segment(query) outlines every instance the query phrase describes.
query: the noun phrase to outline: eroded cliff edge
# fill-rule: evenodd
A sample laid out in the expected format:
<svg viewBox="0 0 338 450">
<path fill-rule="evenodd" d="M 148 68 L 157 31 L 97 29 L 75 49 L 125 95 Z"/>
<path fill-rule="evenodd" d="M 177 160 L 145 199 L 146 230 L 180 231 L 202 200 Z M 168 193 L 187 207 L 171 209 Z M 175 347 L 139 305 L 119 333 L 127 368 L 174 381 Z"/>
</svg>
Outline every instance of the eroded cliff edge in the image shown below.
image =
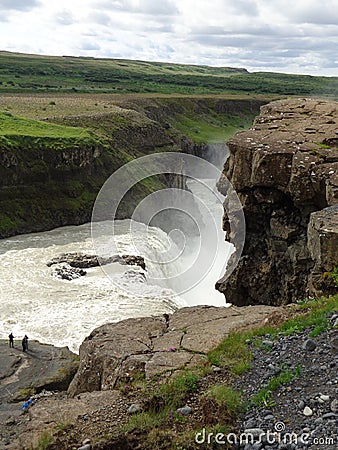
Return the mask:
<svg viewBox="0 0 338 450">
<path fill-rule="evenodd" d="M 338 264 L 338 118 L 338 103 L 311 99 L 289 99 L 274 102 L 263 106 L 251 129 L 238 134 L 228 142 L 230 157 L 225 166 L 224 173 L 233 185 L 242 203 L 246 221 L 246 240 L 239 264 L 228 279 L 219 281 L 216 286 L 233 303 L 240 306 L 252 304 L 276 305 L 289 303 L 311 295 L 327 294 L 335 289 L 328 275 Z M 230 232 L 228 215 L 225 211 L 224 230 Z"/>
</svg>

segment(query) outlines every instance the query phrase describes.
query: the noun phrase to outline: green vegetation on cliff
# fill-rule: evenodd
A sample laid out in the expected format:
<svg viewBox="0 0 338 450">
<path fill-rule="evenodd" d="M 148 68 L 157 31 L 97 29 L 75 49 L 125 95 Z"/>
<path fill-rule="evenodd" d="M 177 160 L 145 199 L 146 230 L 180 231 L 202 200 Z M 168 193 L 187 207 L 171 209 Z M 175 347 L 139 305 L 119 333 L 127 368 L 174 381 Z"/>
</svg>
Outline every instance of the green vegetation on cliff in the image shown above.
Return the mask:
<svg viewBox="0 0 338 450">
<path fill-rule="evenodd" d="M 174 123 L 174 127 L 197 143 L 212 143 L 225 142 L 239 130 L 248 128 L 252 125 L 253 118 L 250 114 L 246 115 L 244 110 L 241 115 L 232 115 L 226 114 L 218 115 L 216 114 L 203 117 L 197 116 L 194 114 L 188 115 L 182 114 L 175 117 Z"/>
<path fill-rule="evenodd" d="M 222 94 L 227 93 L 294 95 L 314 95 L 337 96 L 338 88 L 338 77 L 322 77 L 261 72 L 250 73 L 243 69 L 237 69 L 226 67 L 214 67 L 116 59 L 99 59 L 84 57 L 31 55 L 5 52 L 0 52 L 0 92 L 12 93 L 23 92 L 65 92 L 114 93 L 199 94 Z"/>
<path fill-rule="evenodd" d="M 6 112 L 0 112 L 0 236 L 6 236 L 22 232 L 53 228 L 55 224 L 62 224 L 71 221 L 76 221 L 75 216 L 84 220 L 95 199 L 95 194 L 103 182 L 102 177 L 99 173 L 102 162 L 97 161 L 95 154 L 104 150 L 104 142 L 96 137 L 91 131 L 85 129 L 49 123 L 16 116 Z M 90 171 L 84 170 L 79 180 L 79 167 L 81 163 L 85 166 L 91 166 Z M 92 177 L 86 176 L 91 172 Z"/>
<path fill-rule="evenodd" d="M 1 96 L 0 107 L 3 111 L 0 115 L 0 238 L 20 233 L 45 230 L 59 226 L 83 223 L 90 220 L 92 208 L 96 197 L 103 184 L 112 173 L 132 159 L 152 153 L 166 151 L 183 151 L 202 156 L 208 142 L 223 142 L 239 128 L 249 126 L 263 101 L 251 99 L 232 99 L 213 97 L 189 97 L 185 96 L 149 98 L 130 96 L 117 98 L 105 95 L 67 95 L 60 96 L 37 96 L 31 95 Z M 150 193 L 163 187 L 163 179 L 144 179 L 129 192 L 118 211 L 118 218 L 130 217 L 135 205 Z"/>
<path fill-rule="evenodd" d="M 21 147 L 38 149 L 43 148 L 61 149 L 70 147 L 77 148 L 99 144 L 98 139 L 89 131 L 82 128 L 72 127 L 44 122 L 15 116 L 8 112 L 0 112 L 0 145 L 1 149 L 8 148 L 12 149 Z"/>
</svg>

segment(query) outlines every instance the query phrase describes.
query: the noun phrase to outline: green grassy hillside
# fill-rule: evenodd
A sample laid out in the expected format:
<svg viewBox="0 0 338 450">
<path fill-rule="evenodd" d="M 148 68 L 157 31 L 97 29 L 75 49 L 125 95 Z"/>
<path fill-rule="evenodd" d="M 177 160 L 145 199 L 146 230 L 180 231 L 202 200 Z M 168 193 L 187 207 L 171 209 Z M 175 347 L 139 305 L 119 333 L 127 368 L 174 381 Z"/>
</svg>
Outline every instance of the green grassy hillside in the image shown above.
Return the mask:
<svg viewBox="0 0 338 450">
<path fill-rule="evenodd" d="M 244 94 L 309 95 L 331 96 L 337 98 L 338 94 L 338 77 L 321 77 L 258 72 L 250 73 L 243 69 L 237 69 L 225 67 L 213 67 L 151 62 L 62 56 L 64 57 L 30 55 L 5 52 L 0 52 L 0 93 L 37 92 L 125 93 L 190 94 L 218 94 L 225 93 Z"/>
<path fill-rule="evenodd" d="M 40 121 L 15 116 L 8 112 L 0 112 L 0 146 L 2 149 L 7 148 L 18 148 L 24 146 L 34 147 L 35 149 L 48 147 L 52 149 L 62 149 L 66 147 L 78 148 L 85 146 L 97 145 L 99 143 L 92 133 L 82 128 L 71 127 L 62 125 L 48 123 Z"/>
</svg>

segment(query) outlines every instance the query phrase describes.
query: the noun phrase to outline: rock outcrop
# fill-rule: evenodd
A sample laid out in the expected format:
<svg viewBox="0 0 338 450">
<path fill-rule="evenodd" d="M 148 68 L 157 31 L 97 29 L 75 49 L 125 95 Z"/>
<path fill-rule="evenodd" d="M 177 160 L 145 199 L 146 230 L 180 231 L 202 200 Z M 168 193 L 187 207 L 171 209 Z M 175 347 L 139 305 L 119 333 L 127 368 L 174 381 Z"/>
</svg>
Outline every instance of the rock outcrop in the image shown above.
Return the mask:
<svg viewBox="0 0 338 450">
<path fill-rule="evenodd" d="M 78 371 L 71 384 L 68 391 L 71 397 L 83 392 L 88 392 L 113 389 L 127 383 L 136 378 L 142 376 L 149 378 L 159 374 L 171 374 L 173 370 L 200 365 L 205 362 L 207 352 L 218 345 L 232 330 L 241 328 L 250 329 L 266 323 L 272 323 L 287 313 L 281 308 L 261 306 L 242 308 L 233 307 L 227 308 L 204 306 L 180 309 L 171 316 L 165 317 L 152 317 L 129 319 L 113 324 L 106 324 L 96 329 L 85 339 L 80 348 L 80 363 Z"/>
<path fill-rule="evenodd" d="M 66 263 L 73 268 L 81 269 L 85 269 L 113 263 L 118 263 L 124 265 L 136 265 L 140 267 L 145 270 L 146 267 L 144 259 L 142 256 L 134 255 L 114 255 L 110 257 L 102 257 L 98 258 L 97 255 L 86 254 L 79 252 L 74 253 L 64 253 L 54 258 L 47 263 L 47 266 L 50 267 L 56 264 Z"/>
<path fill-rule="evenodd" d="M 67 347 L 60 348 L 46 344 L 42 344 L 34 340 L 29 340 L 29 351 L 23 352 L 21 348 L 21 341 L 15 341 L 14 348 L 8 348 L 8 342 L 0 341 L 0 356 L 1 360 L 0 373 L 0 402 L 1 406 L 0 417 L 0 423 L 4 423 L 7 418 L 12 415 L 19 415 L 21 410 L 15 402 L 22 402 L 31 396 L 35 393 L 40 393 L 43 389 L 54 390 L 66 390 L 76 371 L 78 366 L 78 360 L 77 355 L 73 354 Z"/>
<path fill-rule="evenodd" d="M 228 279 L 218 281 L 217 286 L 230 302 L 240 306 L 254 304 L 281 305 L 301 299 L 308 295 L 328 294 L 335 287 L 325 281 L 325 274 L 338 265 L 337 239 L 338 234 L 338 102 L 303 99 L 291 99 L 274 102 L 261 108 L 261 113 L 256 119 L 251 130 L 239 133 L 228 142 L 230 153 L 224 172 L 236 190 L 242 203 L 246 221 L 246 239 L 242 256 L 236 269 Z M 225 212 L 224 229 L 229 232 L 229 220 Z"/>
</svg>

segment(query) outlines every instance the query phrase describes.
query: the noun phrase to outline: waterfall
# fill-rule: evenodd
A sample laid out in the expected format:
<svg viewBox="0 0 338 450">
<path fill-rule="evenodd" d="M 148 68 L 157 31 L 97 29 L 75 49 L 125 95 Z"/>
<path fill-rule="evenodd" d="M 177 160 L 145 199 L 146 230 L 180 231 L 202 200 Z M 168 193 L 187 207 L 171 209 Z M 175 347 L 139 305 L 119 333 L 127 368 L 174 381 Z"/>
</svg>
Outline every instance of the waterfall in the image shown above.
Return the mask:
<svg viewBox="0 0 338 450">
<path fill-rule="evenodd" d="M 223 208 L 216 190 L 216 179 L 187 177 L 188 190 L 184 193 L 185 213 L 196 214 L 196 204 L 200 214 L 199 233 L 191 232 L 195 218 L 182 230 L 170 225 L 168 233 L 157 227 L 130 220 L 109 221 L 96 224 L 100 229 L 101 237 L 109 254 L 129 254 L 145 256 L 146 271 L 137 266 L 128 266 L 115 263 L 87 269 L 87 275 L 70 281 L 62 280 L 52 276 L 53 268 L 46 265 L 50 260 L 63 253 L 82 252 L 86 254 L 94 254 L 96 250 L 91 239 L 91 224 L 64 227 L 49 231 L 18 236 L 0 241 L 0 276 L 2 283 L 0 309 L 0 338 L 6 338 L 11 331 L 19 338 L 27 333 L 30 338 L 60 346 L 67 346 L 76 351 L 83 340 L 94 328 L 104 323 L 117 321 L 127 318 L 162 314 L 183 306 L 203 304 L 225 306 L 225 299 L 213 286 L 223 274 L 226 261 L 232 250 L 231 245 L 226 242 L 221 228 Z M 111 229 L 114 228 L 114 240 L 110 242 Z M 217 254 L 210 254 L 210 248 L 217 248 Z M 198 201 L 192 206 L 191 197 Z M 211 233 L 211 225 L 215 231 Z"/>
</svg>

